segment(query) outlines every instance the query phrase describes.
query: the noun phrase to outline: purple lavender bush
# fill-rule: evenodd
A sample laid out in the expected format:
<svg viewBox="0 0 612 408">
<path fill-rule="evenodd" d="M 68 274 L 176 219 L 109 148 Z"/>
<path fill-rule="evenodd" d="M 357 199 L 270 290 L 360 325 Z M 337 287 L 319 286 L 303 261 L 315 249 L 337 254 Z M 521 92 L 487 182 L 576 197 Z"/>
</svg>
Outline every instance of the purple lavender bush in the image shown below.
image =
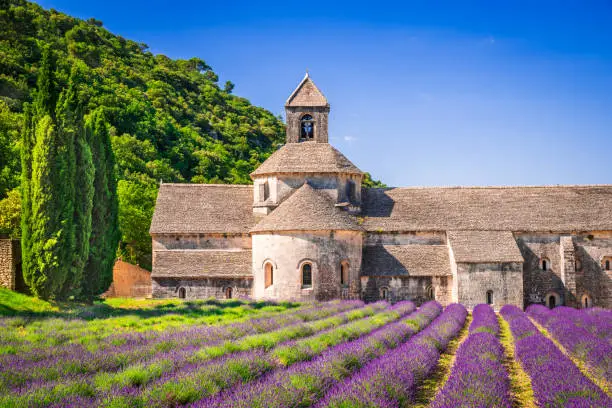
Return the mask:
<svg viewBox="0 0 612 408">
<path fill-rule="evenodd" d="M 572 321 L 575 325 L 584 329 L 601 340 L 606 341 L 612 346 L 612 311 L 600 308 L 578 309 L 565 306 L 560 306 L 552 310 L 553 314 L 566 318 Z"/>
<path fill-rule="evenodd" d="M 599 388 L 581 373 L 579 369 L 555 346 L 553 342 L 540 333 L 530 321 L 526 314 L 515 306 L 506 305 L 501 310 L 501 314 L 509 323 L 515 342 L 515 355 L 524 370 L 530 377 L 535 397 L 539 406 L 546 407 L 612 407 L 612 400 Z"/>
<path fill-rule="evenodd" d="M 317 408 L 327 407 L 331 408 L 354 407 L 352 408 L 393 407 L 406 406 L 413 402 L 418 385 L 433 372 L 437 365 L 441 351 L 445 349 L 452 338 L 456 336 L 464 325 L 467 312 L 463 306 L 458 304 L 452 304 L 428 326 L 418 334 L 402 345 L 382 355 L 363 367 L 354 375 L 330 389 L 323 399 L 316 404 Z"/>
<path fill-rule="evenodd" d="M 593 375 L 603 380 L 607 380 L 612 379 L 612 346 L 606 341 L 601 340 L 583 328 L 578 326 L 564 315 L 568 312 L 562 313 L 554 313 L 543 305 L 532 305 L 527 308 L 527 314 L 547 329 L 554 339 L 558 341 L 571 355 L 580 360 L 584 361 Z"/>
<path fill-rule="evenodd" d="M 503 364 L 504 352 L 503 348 L 497 337 L 499 333 L 499 324 L 493 309 L 488 305 L 482 304 L 475 307 L 473 311 L 473 320 L 469 328 L 470 334 L 457 350 L 456 359 L 449 377 L 442 389 L 436 396 L 430 406 L 432 408 L 464 407 L 507 407 L 511 407 L 510 396 L 510 386 L 508 374 Z"/>
<path fill-rule="evenodd" d="M 413 327 L 416 321 L 425 325 L 441 312 L 441 307 L 435 302 L 428 302 L 406 318 L 398 322 L 388 324 L 356 340 L 333 347 L 312 360 L 295 364 L 288 368 L 275 370 L 258 381 L 247 383 L 198 402 L 193 407 L 259 407 L 273 408 L 310 406 L 332 386 L 373 359 L 396 347 L 415 333 Z"/>
</svg>

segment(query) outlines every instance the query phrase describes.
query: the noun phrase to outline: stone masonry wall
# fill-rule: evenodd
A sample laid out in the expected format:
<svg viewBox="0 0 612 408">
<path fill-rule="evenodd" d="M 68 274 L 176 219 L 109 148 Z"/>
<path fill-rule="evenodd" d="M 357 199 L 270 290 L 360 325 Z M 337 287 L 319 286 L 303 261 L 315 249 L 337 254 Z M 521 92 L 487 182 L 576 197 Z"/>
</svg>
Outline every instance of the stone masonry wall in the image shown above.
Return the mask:
<svg viewBox="0 0 612 408">
<path fill-rule="evenodd" d="M 265 298 L 279 300 L 294 300 L 298 301 L 327 300 L 341 298 L 359 298 L 359 276 L 361 267 L 362 247 L 362 237 L 360 232 L 338 231 L 320 232 L 292 232 L 269 234 L 253 234 L 253 272 L 254 276 L 253 291 L 254 298 Z M 302 288 L 301 275 L 301 267 L 306 261 L 312 264 L 312 288 Z M 347 261 L 349 266 L 348 290 L 343 290 L 340 280 L 340 269 L 342 261 Z M 267 261 L 273 265 L 273 285 L 265 289 L 265 273 L 264 268 Z"/>
<path fill-rule="evenodd" d="M 186 299 L 203 299 L 213 297 L 221 299 L 226 298 L 226 292 L 227 288 L 232 288 L 232 298 L 246 298 L 251 296 L 252 279 L 244 278 L 214 278 L 192 279 L 186 279 L 152 278 L 152 289 L 154 298 L 175 298 L 179 297 L 179 289 L 185 287 Z"/>
<path fill-rule="evenodd" d="M 286 107 L 286 121 L 287 127 L 286 132 L 287 138 L 286 136 L 287 143 L 299 143 L 301 119 L 303 115 L 308 114 L 312 116 L 315 123 L 314 128 L 314 141 L 321 143 L 328 143 L 328 121 L 329 107 Z"/>
<path fill-rule="evenodd" d="M 7 289 L 16 290 L 17 274 L 21 272 L 19 266 L 21 261 L 20 252 L 20 242 L 16 240 L 12 240 L 8 238 L 0 238 L 0 287 L 9 288 Z"/>
<path fill-rule="evenodd" d="M 248 234 L 240 235 L 208 234 L 167 234 L 161 235 L 157 234 L 152 237 L 153 251 L 160 250 L 185 249 L 251 249 L 251 239 Z"/>
<path fill-rule="evenodd" d="M 523 285 L 525 296 L 525 306 L 534 303 L 546 304 L 546 298 L 553 294 L 558 294 L 562 304 L 578 307 L 582 307 L 581 300 L 585 295 L 591 298 L 593 305 L 604 307 L 612 307 L 612 271 L 605 271 L 601 261 L 607 256 L 612 256 L 612 232 L 585 232 L 578 234 L 570 235 L 540 234 L 525 234 L 517 235 L 517 243 L 525 260 L 523 267 L 524 271 Z M 541 263 L 542 258 L 547 258 L 550 262 L 546 271 L 542 270 Z"/>
<path fill-rule="evenodd" d="M 576 292 L 577 306 L 582 307 L 581 300 L 585 294 L 592 299 L 593 305 L 608 308 L 612 308 L 612 270 L 606 271 L 604 268 L 604 261 L 606 257 L 612 257 L 612 233 L 609 232 L 605 233 L 593 233 L 581 234 L 574 237 L 576 249 Z"/>
<path fill-rule="evenodd" d="M 447 277 L 413 277 L 403 276 L 399 277 L 387 276 L 379 276 L 373 277 L 363 276 L 361 279 L 361 298 L 367 302 L 371 302 L 383 300 L 383 290 L 386 290 L 387 295 L 385 299 L 393 303 L 404 300 L 410 300 L 419 305 L 429 300 L 433 300 L 431 289 L 434 288 L 435 298 L 443 304 L 447 304 L 446 293 Z M 437 289 L 433 286 L 443 286 L 443 289 Z M 440 293 L 440 298 L 436 295 Z M 436 280 L 435 285 L 433 280 Z"/>
<path fill-rule="evenodd" d="M 478 305 L 487 301 L 487 292 L 492 291 L 494 309 L 499 310 L 504 304 L 510 304 L 523 307 L 523 298 L 522 283 L 523 271 L 521 263 L 507 263 L 477 264 L 457 263 L 458 297 L 458 302 L 464 305 L 466 308 L 471 309 Z"/>
</svg>

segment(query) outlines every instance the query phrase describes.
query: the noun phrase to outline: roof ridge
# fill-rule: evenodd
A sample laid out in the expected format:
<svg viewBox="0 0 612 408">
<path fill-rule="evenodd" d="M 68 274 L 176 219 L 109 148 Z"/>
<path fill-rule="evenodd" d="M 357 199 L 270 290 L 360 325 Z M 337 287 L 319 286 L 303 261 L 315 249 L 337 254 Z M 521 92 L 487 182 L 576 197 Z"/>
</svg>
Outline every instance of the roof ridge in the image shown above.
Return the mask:
<svg viewBox="0 0 612 408">
<path fill-rule="evenodd" d="M 240 188 L 247 187 L 253 187 L 253 185 L 251 184 L 230 184 L 210 183 L 212 184 L 206 183 L 163 183 L 160 185 L 167 186 L 193 186 L 220 187 L 236 187 Z"/>
<path fill-rule="evenodd" d="M 307 231 L 342 230 L 361 231 L 362 229 L 355 218 L 341 209 L 337 208 L 334 203 L 329 197 L 312 187 L 306 182 L 297 189 L 274 210 L 255 225 L 249 232 L 286 231 Z M 310 206 L 311 212 L 295 211 L 295 207 L 302 208 Z"/>
<path fill-rule="evenodd" d="M 328 106 L 329 104 L 326 97 L 323 93 L 316 85 L 307 72 L 306 74 L 295 89 L 290 95 L 286 101 L 284 106 L 290 106 L 294 98 L 298 95 L 300 91 L 306 83 L 310 83 L 314 89 L 320 96 L 324 102 L 324 104 L 318 103 L 312 103 L 302 105 L 304 106 Z M 295 106 L 300 106 L 299 104 Z"/>
<path fill-rule="evenodd" d="M 437 189 L 512 189 L 531 188 L 535 189 L 542 188 L 542 189 L 549 188 L 582 188 L 605 187 L 612 187 L 612 184 L 552 184 L 548 185 L 500 185 L 478 186 L 409 186 L 387 187 L 379 187 L 365 188 L 371 190 L 387 190 L 402 189 L 406 190 L 410 189 L 414 190 Z"/>
</svg>

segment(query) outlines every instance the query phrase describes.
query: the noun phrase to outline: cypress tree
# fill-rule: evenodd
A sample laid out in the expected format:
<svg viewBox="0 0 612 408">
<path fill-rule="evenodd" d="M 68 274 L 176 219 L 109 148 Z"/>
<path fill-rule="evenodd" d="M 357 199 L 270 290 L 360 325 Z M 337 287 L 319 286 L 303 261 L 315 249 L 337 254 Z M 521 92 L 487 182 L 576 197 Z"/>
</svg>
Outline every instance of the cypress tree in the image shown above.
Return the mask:
<svg viewBox="0 0 612 408">
<path fill-rule="evenodd" d="M 32 176 L 30 184 L 30 196 L 31 204 L 29 256 L 28 264 L 29 269 L 24 276 L 26 282 L 35 295 L 44 299 L 52 298 L 58 293 L 65 279 L 68 268 L 62 265 L 63 245 L 62 213 L 58 209 L 58 195 L 54 188 L 56 179 L 57 168 L 55 164 L 58 159 L 56 142 L 57 138 L 56 130 L 50 115 L 46 115 L 37 122 L 35 136 L 36 141 L 32 155 Z"/>
<path fill-rule="evenodd" d="M 76 161 L 75 138 L 79 131 L 78 96 L 72 73 L 68 87 L 60 96 L 58 101 L 54 79 L 55 67 L 53 56 L 49 48 L 45 48 L 37 82 L 37 90 L 32 109 L 27 108 L 23 137 L 22 161 L 24 165 L 22 172 L 22 190 L 24 194 L 25 210 L 22 216 L 23 253 L 24 279 L 34 294 L 44 299 L 65 297 L 80 284 L 76 271 L 77 259 L 88 248 L 75 249 L 75 218 L 83 218 L 75 210 L 75 167 Z M 82 152 L 82 161 L 87 162 L 88 154 L 85 148 Z"/>
<path fill-rule="evenodd" d="M 20 151 L 21 159 L 21 243 L 22 265 L 22 271 L 25 281 L 29 282 L 32 273 L 30 248 L 31 242 L 31 210 L 30 183 L 32 174 L 32 170 L 33 126 L 33 107 L 29 104 L 25 104 L 24 109 L 24 121 L 22 131 L 22 139 Z"/>
<path fill-rule="evenodd" d="M 25 281 L 35 295 L 46 297 L 52 296 L 53 288 L 47 288 L 49 277 L 49 269 L 41 270 L 41 254 L 32 252 L 41 250 L 41 243 L 36 244 L 35 240 L 46 239 L 44 231 L 34 231 L 34 229 L 45 223 L 47 219 L 36 219 L 42 209 L 48 208 L 48 202 L 34 203 L 34 189 L 36 189 L 36 195 L 37 199 L 43 195 L 47 198 L 40 184 L 47 176 L 47 172 L 54 161 L 49 161 L 51 155 L 55 153 L 53 146 L 40 145 L 41 139 L 50 142 L 54 133 L 52 118 L 55 114 L 54 110 L 57 98 L 55 83 L 55 60 L 52 52 L 49 47 L 44 47 L 37 79 L 37 89 L 35 93 L 33 105 L 26 104 L 24 125 L 22 133 L 21 159 L 22 165 L 21 189 L 22 201 L 22 213 L 21 217 L 22 235 L 21 239 L 22 253 L 22 269 Z M 52 255 L 47 262 L 42 262 L 46 265 L 54 263 Z M 34 163 L 35 160 L 43 160 L 44 163 Z M 36 227 L 33 221 L 37 221 Z"/>
<path fill-rule="evenodd" d="M 65 206 L 62 211 L 67 217 L 64 253 L 63 258 L 66 266 L 71 267 L 58 297 L 66 298 L 72 295 L 77 297 L 81 291 L 83 272 L 89 253 L 89 242 L 91 230 L 91 218 L 93 194 L 94 168 L 91 151 L 86 139 L 78 93 L 78 86 L 80 81 L 78 65 L 74 65 L 71 72 L 67 89 L 61 96 L 57 112 L 57 120 L 59 124 L 60 142 L 64 143 L 64 152 L 66 159 L 63 169 L 63 179 L 73 181 L 65 184 L 61 194 L 66 197 Z M 69 216 L 71 210 L 73 217 L 69 226 Z"/>
<path fill-rule="evenodd" d="M 89 258 L 85 269 L 83 283 L 83 296 L 90 300 L 107 290 L 112 281 L 112 272 L 120 236 L 118 220 L 118 209 L 117 184 L 114 169 L 115 165 L 110 138 L 109 128 L 102 110 L 98 109 L 87 118 L 85 127 L 95 165 L 94 192 L 92 215 L 92 227 L 90 241 L 90 249 Z"/>
</svg>

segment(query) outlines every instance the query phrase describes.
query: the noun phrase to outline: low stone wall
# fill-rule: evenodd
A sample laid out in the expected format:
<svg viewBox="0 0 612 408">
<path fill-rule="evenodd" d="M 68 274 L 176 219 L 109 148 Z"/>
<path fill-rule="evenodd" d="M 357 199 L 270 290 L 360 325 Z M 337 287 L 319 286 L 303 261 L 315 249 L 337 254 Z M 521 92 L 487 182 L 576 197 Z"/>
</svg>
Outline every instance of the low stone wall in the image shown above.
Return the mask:
<svg viewBox="0 0 612 408">
<path fill-rule="evenodd" d="M 228 298 L 238 298 L 251 297 L 253 279 L 247 278 L 211 278 L 193 279 L 152 278 L 152 294 L 154 298 L 181 298 L 183 293 L 185 299 L 203 299 L 213 297 L 221 299 Z"/>
<path fill-rule="evenodd" d="M 140 298 L 147 297 L 151 297 L 151 272 L 140 267 L 117 259 L 113 269 L 113 281 L 109 290 L 105 293 L 105 297 L 136 297 Z"/>
<path fill-rule="evenodd" d="M 17 282 L 20 277 L 16 276 L 21 274 L 21 257 L 20 242 L 17 240 L 12 240 L 8 238 L 0 238 L 0 286 L 12 290 L 16 290 Z"/>
</svg>

